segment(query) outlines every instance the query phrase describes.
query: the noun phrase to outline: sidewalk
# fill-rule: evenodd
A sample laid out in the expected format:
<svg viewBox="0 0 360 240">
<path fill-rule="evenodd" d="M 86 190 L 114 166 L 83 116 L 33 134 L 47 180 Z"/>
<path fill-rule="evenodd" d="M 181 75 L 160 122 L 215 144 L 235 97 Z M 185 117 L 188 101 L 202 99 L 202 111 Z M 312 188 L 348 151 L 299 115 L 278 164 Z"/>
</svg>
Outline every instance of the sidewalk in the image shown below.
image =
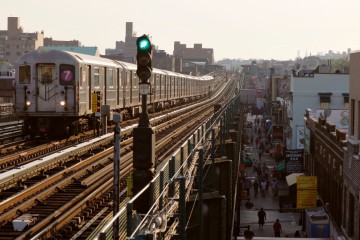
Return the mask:
<svg viewBox="0 0 360 240">
<path fill-rule="evenodd" d="M 254 232 L 255 238 L 258 237 L 274 237 L 273 225 L 278 218 L 282 226 L 282 232 L 281 237 L 293 237 L 295 232 L 303 228 L 299 224 L 300 212 L 279 212 L 279 199 L 274 197 L 270 186 L 264 198 L 259 191 L 258 197 L 255 198 L 253 188 L 250 192 L 250 199 L 254 205 L 249 209 L 245 207 L 245 201 L 241 201 L 240 212 L 240 226 L 250 226 L 250 230 Z M 254 158 L 263 165 L 263 163 L 271 169 L 276 166 L 276 162 L 266 153 L 263 154 L 260 162 L 258 158 L 258 151 L 255 144 L 247 146 L 250 159 Z M 263 229 L 259 229 L 258 218 L 257 214 L 261 207 L 266 213 L 266 220 Z M 279 180 L 279 195 L 284 195 L 282 189 L 287 189 L 288 187 L 285 180 Z M 248 177 L 256 178 L 257 174 L 253 171 L 253 167 L 246 167 L 245 171 L 246 171 Z M 241 235 L 246 229 L 241 227 L 240 231 Z"/>
</svg>

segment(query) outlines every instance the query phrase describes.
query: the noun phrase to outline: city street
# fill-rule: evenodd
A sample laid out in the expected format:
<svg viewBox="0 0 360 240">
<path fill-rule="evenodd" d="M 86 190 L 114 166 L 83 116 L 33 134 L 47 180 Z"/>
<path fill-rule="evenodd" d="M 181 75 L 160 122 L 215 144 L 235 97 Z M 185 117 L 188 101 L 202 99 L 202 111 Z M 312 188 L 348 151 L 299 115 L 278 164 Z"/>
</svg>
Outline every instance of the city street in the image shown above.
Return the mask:
<svg viewBox="0 0 360 240">
<path fill-rule="evenodd" d="M 254 197 L 254 190 L 251 188 L 250 195 L 250 200 L 253 204 L 252 208 L 249 209 L 245 206 L 246 200 L 241 201 L 240 214 L 240 236 L 246 230 L 245 226 L 250 226 L 250 230 L 254 232 L 255 238 L 258 237 L 274 237 L 273 225 L 278 218 L 282 227 L 282 232 L 281 237 L 293 237 L 298 229 L 301 233 L 302 226 L 299 224 L 300 212 L 279 212 L 279 202 L 278 197 L 274 197 L 272 190 L 270 186 L 264 198 L 259 191 L 258 197 Z M 269 168 L 270 172 L 276 165 L 276 162 L 266 153 L 262 154 L 261 161 L 259 161 L 258 151 L 255 144 L 247 147 L 247 152 L 249 155 L 250 159 L 256 159 L 262 166 L 265 162 L 265 166 Z M 262 229 L 259 229 L 258 218 L 258 212 L 262 207 L 266 213 L 266 218 L 265 223 Z M 278 182 L 279 189 L 278 194 L 281 195 L 286 195 L 288 187 L 285 179 L 283 179 Z M 245 170 L 247 175 L 253 182 L 258 173 L 253 171 L 253 167 L 246 167 Z M 248 118 L 248 120 L 253 121 L 253 118 Z"/>
</svg>

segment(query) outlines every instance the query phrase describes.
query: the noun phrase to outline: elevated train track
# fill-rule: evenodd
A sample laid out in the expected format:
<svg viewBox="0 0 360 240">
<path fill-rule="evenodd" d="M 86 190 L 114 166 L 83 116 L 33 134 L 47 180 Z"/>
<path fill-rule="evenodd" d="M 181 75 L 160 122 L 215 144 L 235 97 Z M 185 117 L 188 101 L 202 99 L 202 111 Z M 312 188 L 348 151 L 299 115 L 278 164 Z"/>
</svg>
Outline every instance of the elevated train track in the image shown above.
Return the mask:
<svg viewBox="0 0 360 240">
<path fill-rule="evenodd" d="M 82 154 L 72 152 L 71 148 L 49 158 L 58 158 L 45 169 L 40 163 L 32 164 L 33 169 L 29 168 L 20 175 L 9 173 L 1 178 L 0 189 L 6 189 L 17 188 L 21 190 L 21 182 L 29 182 L 28 187 L 17 194 L 11 196 L 0 203 L 0 215 L 1 219 L 0 237 L 7 239 L 27 239 L 42 229 L 44 239 L 50 236 L 50 232 L 56 232 L 66 225 L 76 229 L 84 227 L 85 217 L 96 212 L 94 206 L 101 206 L 111 198 L 112 174 L 112 159 L 113 150 L 110 146 L 106 151 L 100 152 L 89 158 L 83 159 Z M 182 126 L 176 130 L 169 128 L 169 123 L 164 124 L 164 126 L 152 123 L 157 125 L 157 156 L 165 154 L 164 146 L 170 146 L 178 140 L 179 136 L 175 136 L 177 133 L 182 136 L 189 132 L 190 127 L 186 126 L 186 122 L 193 120 L 193 127 L 203 120 L 194 113 L 200 113 L 199 109 L 203 107 L 207 117 L 211 115 L 213 102 L 208 101 L 196 106 L 192 113 L 188 109 L 184 110 L 189 114 L 186 118 L 184 111 L 178 110 L 178 120 L 173 120 L 175 125 Z M 121 176 L 125 178 L 132 168 L 131 161 L 131 137 L 126 142 L 122 142 L 121 165 Z M 13 225 L 19 216 L 31 216 L 26 227 L 26 233 L 13 231 Z M 111 140 L 100 139 L 94 141 L 87 145 L 97 145 L 101 148 L 111 145 Z M 91 149 L 79 147 L 79 151 L 85 153 L 94 152 L 95 147 Z M 167 128 L 170 132 L 167 137 L 158 131 Z M 57 226 L 48 225 L 56 219 Z M 131 127 L 122 129 L 122 132 L 130 131 Z M 95 203 L 97 199 L 101 199 L 102 204 Z M 221 95 L 220 99 L 225 100 L 225 96 Z M 4 231 L 9 233 L 6 235 L 1 235 Z M 45 158 L 38 161 L 47 162 Z M 159 153 L 159 149 L 163 149 L 163 153 Z M 205 111 L 205 105 L 210 109 Z M 59 155 L 63 155 L 61 161 Z M 102 194 L 106 197 L 98 197 Z M 71 232 L 68 228 L 65 232 Z M 234 84 L 230 88 L 234 89 Z M 82 209 L 86 213 L 81 213 Z M 44 228 L 49 230 L 44 232 Z M 156 120 L 160 121 L 161 117 Z M 167 139 L 166 141 L 159 138 Z M 108 141 L 107 143 L 101 141 Z"/>
<path fill-rule="evenodd" d="M 92 130 L 64 139 L 54 140 L 38 137 L 34 139 L 26 139 L 24 135 L 21 135 L 22 139 L 21 142 L 13 142 L 1 146 L 0 151 L 0 172 L 2 172 L 19 167 L 35 160 L 36 159 L 56 152 L 87 141 L 94 137 L 94 130 Z M 162 117 L 157 117 L 157 122 L 164 121 L 172 115 L 171 112 L 202 101 L 203 99 L 179 106 L 156 113 L 150 114 L 150 117 L 155 116 L 164 116 Z M 123 130 L 121 133 L 121 138 L 131 136 L 132 132 L 132 127 L 136 125 L 138 121 L 138 117 L 134 119 L 126 120 L 120 124 Z M 112 132 L 114 126 L 108 126 L 107 132 Z M 13 127 L 4 127 L 4 132 L 8 129 Z M 16 124 L 18 127 L 22 126 L 22 124 Z M 133 126 L 130 128 L 127 126 Z"/>
</svg>

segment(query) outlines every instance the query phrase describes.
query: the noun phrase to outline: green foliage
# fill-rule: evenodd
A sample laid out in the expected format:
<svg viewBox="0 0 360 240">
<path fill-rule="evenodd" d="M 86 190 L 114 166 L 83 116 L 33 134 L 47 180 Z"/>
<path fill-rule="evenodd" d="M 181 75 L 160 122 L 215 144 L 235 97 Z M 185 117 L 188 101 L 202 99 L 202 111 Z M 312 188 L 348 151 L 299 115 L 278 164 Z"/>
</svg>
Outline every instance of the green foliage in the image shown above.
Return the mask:
<svg viewBox="0 0 360 240">
<path fill-rule="evenodd" d="M 336 70 L 340 70 L 341 71 L 345 69 L 343 68 L 348 68 L 349 66 L 349 59 L 347 58 L 341 58 L 337 59 L 331 60 L 332 70 L 334 73 Z"/>
</svg>

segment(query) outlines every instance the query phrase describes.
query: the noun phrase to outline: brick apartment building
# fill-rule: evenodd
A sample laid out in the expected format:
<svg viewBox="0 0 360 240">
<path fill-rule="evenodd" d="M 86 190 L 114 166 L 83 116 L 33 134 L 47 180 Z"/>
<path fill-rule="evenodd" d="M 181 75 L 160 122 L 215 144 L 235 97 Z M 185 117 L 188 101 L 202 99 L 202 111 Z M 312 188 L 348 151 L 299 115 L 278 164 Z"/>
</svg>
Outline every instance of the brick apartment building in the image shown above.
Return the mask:
<svg viewBox="0 0 360 240">
<path fill-rule="evenodd" d="M 76 40 L 66 41 L 58 40 L 54 40 L 51 38 L 44 38 L 44 31 L 31 33 L 24 32 L 23 28 L 20 25 L 20 19 L 17 17 L 8 17 L 8 21 L 7 30 L 0 30 L 0 59 L 8 62 L 14 66 L 16 59 L 30 51 L 38 49 L 38 47 L 43 46 L 81 46 L 80 42 Z"/>
</svg>

